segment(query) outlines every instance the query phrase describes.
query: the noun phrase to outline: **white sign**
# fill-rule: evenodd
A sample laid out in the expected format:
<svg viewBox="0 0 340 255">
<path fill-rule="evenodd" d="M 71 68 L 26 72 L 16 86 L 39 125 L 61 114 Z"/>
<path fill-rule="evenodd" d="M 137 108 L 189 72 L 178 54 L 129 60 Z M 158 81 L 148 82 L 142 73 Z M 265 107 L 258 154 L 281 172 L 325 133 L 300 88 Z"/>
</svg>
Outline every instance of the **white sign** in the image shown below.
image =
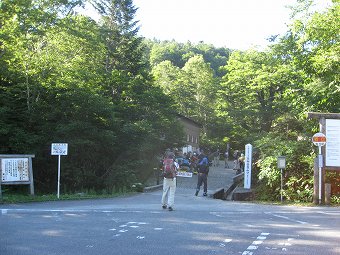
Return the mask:
<svg viewBox="0 0 340 255">
<path fill-rule="evenodd" d="M 52 143 L 51 148 L 51 155 L 67 155 L 68 153 L 68 144 L 66 143 Z"/>
<path fill-rule="evenodd" d="M 193 173 L 189 172 L 182 171 L 178 171 L 176 175 L 176 176 L 183 177 L 192 177 Z"/>
<path fill-rule="evenodd" d="M 245 157 L 244 174 L 244 188 L 249 189 L 251 188 L 251 176 L 252 158 L 252 146 L 251 144 L 247 144 L 245 147 Z"/>
<path fill-rule="evenodd" d="M 283 156 L 279 156 L 278 159 L 278 163 L 277 161 L 278 165 L 278 168 L 281 169 L 285 169 L 286 167 L 286 158 Z"/>
<path fill-rule="evenodd" d="M 1 167 L 2 171 L 1 181 L 4 182 L 28 181 L 29 181 L 29 162 L 28 158 L 10 158 L 8 159 L 1 159 Z"/>
<path fill-rule="evenodd" d="M 326 119 L 326 133 L 327 137 L 326 154 L 326 166 L 335 167 L 340 167 L 340 119 Z"/>
</svg>

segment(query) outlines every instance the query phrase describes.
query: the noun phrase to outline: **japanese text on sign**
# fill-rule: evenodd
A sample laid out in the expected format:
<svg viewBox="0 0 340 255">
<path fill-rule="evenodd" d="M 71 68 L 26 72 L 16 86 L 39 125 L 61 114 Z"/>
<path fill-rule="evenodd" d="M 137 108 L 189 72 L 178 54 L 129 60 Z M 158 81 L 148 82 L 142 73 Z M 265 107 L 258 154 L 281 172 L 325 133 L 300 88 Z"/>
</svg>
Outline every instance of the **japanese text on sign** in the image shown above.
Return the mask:
<svg viewBox="0 0 340 255">
<path fill-rule="evenodd" d="M 51 155 L 67 155 L 68 153 L 68 144 L 66 143 L 52 143 L 51 148 Z"/>
<path fill-rule="evenodd" d="M 176 175 L 176 176 L 183 177 L 192 177 L 193 174 L 189 172 L 182 171 L 178 171 Z"/>
<path fill-rule="evenodd" d="M 10 159 L 2 159 L 1 162 L 2 175 L 1 177 L 2 182 L 6 182 L 25 181 L 29 181 L 29 172 L 28 174 L 29 167 L 28 158 L 12 158 Z"/>
<path fill-rule="evenodd" d="M 326 119 L 326 133 L 327 137 L 326 154 L 326 166 L 340 167 L 340 120 L 338 119 Z"/>
</svg>

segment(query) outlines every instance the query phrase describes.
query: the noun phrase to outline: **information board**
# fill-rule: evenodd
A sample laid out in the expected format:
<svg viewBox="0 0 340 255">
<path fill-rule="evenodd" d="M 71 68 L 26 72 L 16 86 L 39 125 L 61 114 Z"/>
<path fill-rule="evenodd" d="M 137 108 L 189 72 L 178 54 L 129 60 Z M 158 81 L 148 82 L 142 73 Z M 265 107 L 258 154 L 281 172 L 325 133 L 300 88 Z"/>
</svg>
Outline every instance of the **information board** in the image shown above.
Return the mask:
<svg viewBox="0 0 340 255">
<path fill-rule="evenodd" d="M 1 181 L 4 182 L 21 182 L 19 181 L 25 182 L 29 181 L 29 159 L 27 158 L 5 158 L 1 159 Z"/>
<path fill-rule="evenodd" d="M 68 153 L 68 144 L 66 143 L 52 143 L 51 146 L 51 155 L 67 155 Z"/>
<path fill-rule="evenodd" d="M 326 166 L 333 167 L 340 167 L 340 119 L 326 119 L 326 134 L 327 140 L 325 157 L 326 159 Z"/>
</svg>

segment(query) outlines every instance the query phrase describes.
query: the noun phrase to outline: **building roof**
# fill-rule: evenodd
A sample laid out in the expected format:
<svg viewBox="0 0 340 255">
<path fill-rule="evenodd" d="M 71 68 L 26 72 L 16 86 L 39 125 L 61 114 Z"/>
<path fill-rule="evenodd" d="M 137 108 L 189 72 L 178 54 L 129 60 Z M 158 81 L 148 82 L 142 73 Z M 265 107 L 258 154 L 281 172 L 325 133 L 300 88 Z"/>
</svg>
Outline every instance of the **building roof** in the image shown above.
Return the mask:
<svg viewBox="0 0 340 255">
<path fill-rule="evenodd" d="M 200 128 L 202 128 L 202 124 L 190 118 L 180 114 L 177 114 L 178 118 L 189 122 L 194 125 Z"/>
</svg>

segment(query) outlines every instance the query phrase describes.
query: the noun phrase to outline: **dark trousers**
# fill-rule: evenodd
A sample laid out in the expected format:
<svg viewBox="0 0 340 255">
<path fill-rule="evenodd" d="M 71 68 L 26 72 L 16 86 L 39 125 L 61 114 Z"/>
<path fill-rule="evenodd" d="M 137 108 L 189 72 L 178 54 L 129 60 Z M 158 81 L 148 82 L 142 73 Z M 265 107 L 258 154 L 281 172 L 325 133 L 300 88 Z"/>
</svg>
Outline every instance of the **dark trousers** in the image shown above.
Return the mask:
<svg viewBox="0 0 340 255">
<path fill-rule="evenodd" d="M 207 174 L 203 173 L 198 173 L 198 179 L 196 191 L 199 192 L 200 188 L 203 182 L 203 189 L 204 193 L 207 193 Z"/>
</svg>

